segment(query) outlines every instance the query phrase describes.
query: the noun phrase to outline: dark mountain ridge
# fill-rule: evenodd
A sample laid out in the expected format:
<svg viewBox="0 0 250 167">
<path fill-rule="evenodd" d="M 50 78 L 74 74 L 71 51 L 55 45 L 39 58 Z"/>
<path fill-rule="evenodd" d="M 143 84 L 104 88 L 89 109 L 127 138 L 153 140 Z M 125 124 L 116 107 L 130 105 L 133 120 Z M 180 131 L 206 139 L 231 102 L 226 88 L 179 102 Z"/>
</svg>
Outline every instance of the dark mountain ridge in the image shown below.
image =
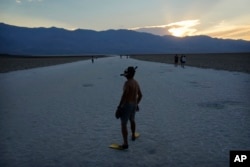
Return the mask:
<svg viewBox="0 0 250 167">
<path fill-rule="evenodd" d="M 133 31 L 131 30 L 113 30 L 99 31 L 79 29 L 72 31 L 54 27 L 48 28 L 29 28 L 13 26 L 2 23 L 0 23 L 0 53 L 10 54 L 31 55 L 69 55 L 92 54 L 152 54 L 175 53 L 217 53 L 250 52 L 250 41 L 239 40 L 221 39 L 213 38 L 206 36 L 195 36 L 182 38 L 178 38 L 173 36 L 159 36 L 147 33 Z"/>
</svg>

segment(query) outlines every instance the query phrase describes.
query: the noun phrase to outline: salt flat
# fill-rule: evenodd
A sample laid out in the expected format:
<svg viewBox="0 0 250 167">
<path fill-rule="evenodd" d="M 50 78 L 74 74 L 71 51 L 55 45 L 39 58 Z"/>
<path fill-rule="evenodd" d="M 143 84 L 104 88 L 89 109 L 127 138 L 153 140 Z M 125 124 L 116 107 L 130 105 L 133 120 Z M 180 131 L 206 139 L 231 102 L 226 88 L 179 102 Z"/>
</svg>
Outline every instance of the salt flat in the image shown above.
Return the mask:
<svg viewBox="0 0 250 167">
<path fill-rule="evenodd" d="M 5 73 L 0 75 L 0 166 L 16 166 L 20 167 L 35 166 L 127 166 L 186 166 L 229 166 L 229 150 L 250 150 L 250 102 L 250 75 L 245 73 L 222 71 L 189 67 L 182 68 L 166 64 L 147 62 L 130 59 L 121 59 L 117 57 L 108 57 L 110 58 L 99 59 L 93 64 L 89 61 L 84 61 L 48 67 Z M 138 66 L 135 77 L 141 86 L 143 97 L 140 107 L 141 109 L 136 116 L 138 131 L 142 136 L 135 142 L 129 141 L 130 147 L 128 151 L 118 151 L 107 148 L 109 144 L 116 142 L 121 143 L 122 139 L 120 131 L 120 121 L 115 118 L 114 113 L 120 99 L 125 78 L 119 76 L 127 66 Z"/>
</svg>

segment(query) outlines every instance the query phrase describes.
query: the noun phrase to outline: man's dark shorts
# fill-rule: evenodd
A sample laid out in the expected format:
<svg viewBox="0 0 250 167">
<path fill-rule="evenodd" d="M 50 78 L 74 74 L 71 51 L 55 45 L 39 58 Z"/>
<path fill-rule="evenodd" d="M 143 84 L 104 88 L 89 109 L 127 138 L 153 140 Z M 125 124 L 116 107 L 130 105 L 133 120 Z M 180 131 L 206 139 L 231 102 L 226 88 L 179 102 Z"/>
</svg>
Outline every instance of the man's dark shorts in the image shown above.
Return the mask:
<svg viewBox="0 0 250 167">
<path fill-rule="evenodd" d="M 121 122 L 123 124 L 127 124 L 128 120 L 134 121 L 135 117 L 136 104 L 127 103 L 122 107 Z"/>
</svg>

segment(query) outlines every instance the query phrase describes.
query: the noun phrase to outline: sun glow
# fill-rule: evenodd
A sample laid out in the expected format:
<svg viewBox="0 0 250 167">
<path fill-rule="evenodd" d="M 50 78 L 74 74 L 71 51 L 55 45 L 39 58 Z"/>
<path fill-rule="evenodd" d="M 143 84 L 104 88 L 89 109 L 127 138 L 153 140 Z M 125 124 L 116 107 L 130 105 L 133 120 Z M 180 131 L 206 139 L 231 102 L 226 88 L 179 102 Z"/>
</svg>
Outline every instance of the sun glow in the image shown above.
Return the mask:
<svg viewBox="0 0 250 167">
<path fill-rule="evenodd" d="M 185 21 L 176 22 L 168 24 L 162 25 L 146 26 L 140 27 L 130 28 L 130 30 L 143 30 L 146 32 L 150 32 L 148 31 L 154 32 L 161 32 L 161 35 L 164 35 L 169 34 L 178 37 L 191 36 L 196 34 L 197 30 L 195 27 L 195 26 L 200 24 L 200 21 L 198 20 L 183 20 Z M 147 31 L 145 31 L 146 29 Z"/>
<path fill-rule="evenodd" d="M 168 31 L 174 36 L 179 37 L 181 37 L 185 36 L 186 31 L 184 30 L 186 29 L 180 28 L 170 28 Z"/>
<path fill-rule="evenodd" d="M 167 27 L 169 27 L 168 31 L 174 36 L 179 37 L 190 36 L 194 34 L 197 30 L 194 28 L 193 27 L 201 23 L 200 22 L 199 20 L 184 20 L 186 21 L 177 22 L 168 24 Z"/>
</svg>

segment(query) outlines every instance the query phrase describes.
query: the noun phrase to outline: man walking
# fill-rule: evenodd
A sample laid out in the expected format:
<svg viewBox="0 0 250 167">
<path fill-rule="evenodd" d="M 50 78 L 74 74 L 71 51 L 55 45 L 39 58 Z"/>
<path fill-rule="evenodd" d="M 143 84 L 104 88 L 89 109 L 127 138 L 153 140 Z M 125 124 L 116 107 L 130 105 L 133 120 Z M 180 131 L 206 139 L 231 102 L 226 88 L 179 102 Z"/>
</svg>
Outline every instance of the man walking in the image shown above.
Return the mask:
<svg viewBox="0 0 250 167">
<path fill-rule="evenodd" d="M 123 143 L 120 147 L 123 149 L 127 149 L 128 147 L 128 136 L 127 123 L 129 119 L 131 127 L 132 135 L 132 140 L 135 140 L 135 133 L 136 127 L 135 118 L 135 114 L 136 110 L 139 110 L 138 105 L 141 101 L 142 95 L 138 82 L 134 79 L 135 71 L 137 67 L 128 67 L 121 76 L 126 76 L 127 80 L 124 85 L 123 89 L 123 93 L 119 104 L 118 109 L 122 111 L 120 116 L 121 124 L 121 130 L 123 138 Z"/>
</svg>

